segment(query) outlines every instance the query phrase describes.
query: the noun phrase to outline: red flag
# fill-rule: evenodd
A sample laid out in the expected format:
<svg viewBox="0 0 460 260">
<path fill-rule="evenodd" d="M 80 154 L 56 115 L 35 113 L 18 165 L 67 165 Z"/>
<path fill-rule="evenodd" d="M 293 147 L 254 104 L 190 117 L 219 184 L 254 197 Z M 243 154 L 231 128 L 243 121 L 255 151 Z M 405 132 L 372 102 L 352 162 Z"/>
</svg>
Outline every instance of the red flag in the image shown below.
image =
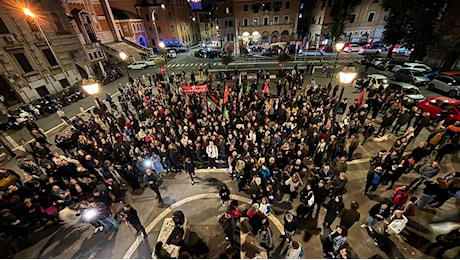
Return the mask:
<svg viewBox="0 0 460 260">
<path fill-rule="evenodd" d="M 364 89 L 361 94 L 359 98 L 358 99 L 359 108 L 361 108 L 361 105 L 363 101 L 365 93 L 365 89 Z"/>
<path fill-rule="evenodd" d="M 227 103 L 229 94 L 229 91 L 228 84 L 226 84 L 225 89 L 223 102 L 224 104 Z"/>
<path fill-rule="evenodd" d="M 269 92 L 269 88 L 268 81 L 266 81 L 265 84 L 263 92 L 268 94 Z"/>
</svg>

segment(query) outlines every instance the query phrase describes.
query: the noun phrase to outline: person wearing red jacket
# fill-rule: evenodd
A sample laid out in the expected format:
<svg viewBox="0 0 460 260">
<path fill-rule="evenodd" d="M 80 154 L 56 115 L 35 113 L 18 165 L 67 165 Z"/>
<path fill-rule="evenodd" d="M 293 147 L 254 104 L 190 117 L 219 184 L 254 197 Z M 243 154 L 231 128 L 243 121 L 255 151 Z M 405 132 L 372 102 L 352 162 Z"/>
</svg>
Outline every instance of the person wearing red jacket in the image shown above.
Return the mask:
<svg viewBox="0 0 460 260">
<path fill-rule="evenodd" d="M 392 202 L 394 206 L 394 210 L 402 209 L 400 208 L 406 203 L 409 196 L 408 188 L 407 185 L 402 185 L 404 186 L 397 187 L 394 191 L 392 195 L 393 200 L 392 201 Z"/>
</svg>

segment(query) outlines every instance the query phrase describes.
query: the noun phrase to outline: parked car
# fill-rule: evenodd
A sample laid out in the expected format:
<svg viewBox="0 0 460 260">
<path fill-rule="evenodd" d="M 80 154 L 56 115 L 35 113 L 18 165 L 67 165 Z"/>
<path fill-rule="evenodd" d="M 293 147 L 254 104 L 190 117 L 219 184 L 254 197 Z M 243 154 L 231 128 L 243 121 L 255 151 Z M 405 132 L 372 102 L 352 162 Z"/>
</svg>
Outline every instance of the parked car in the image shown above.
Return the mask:
<svg viewBox="0 0 460 260">
<path fill-rule="evenodd" d="M 359 44 L 347 44 L 343 49 L 344 52 L 349 52 L 347 53 L 353 52 L 357 52 L 361 49 L 360 48 Z"/>
<path fill-rule="evenodd" d="M 395 53 L 399 54 L 403 54 L 405 56 L 410 56 L 412 52 L 413 48 L 410 48 L 406 45 L 402 44 L 402 45 L 397 44 L 393 47 L 392 51 Z"/>
<path fill-rule="evenodd" d="M 451 69 L 447 68 L 443 68 L 433 71 L 424 72 L 424 76 L 425 76 L 431 79 L 435 78 L 437 75 L 444 74 L 444 72 L 448 72 L 447 73 L 451 72 Z M 453 76 L 457 74 L 454 73 L 453 75 L 449 75 L 449 76 Z M 458 72 L 458 75 L 460 75 L 460 72 Z M 455 72 L 454 70 L 453 72 Z"/>
<path fill-rule="evenodd" d="M 428 89 L 433 90 L 439 90 L 445 93 L 450 97 L 455 97 L 460 96 L 460 85 L 454 77 L 447 76 L 445 75 L 437 75 L 428 85 Z"/>
<path fill-rule="evenodd" d="M 358 52 L 360 54 L 374 54 L 381 53 L 381 52 L 386 50 L 386 46 L 380 43 L 371 43 L 373 44 L 369 44 L 362 46 Z"/>
<path fill-rule="evenodd" d="M 419 103 L 418 106 L 422 111 L 430 113 L 431 117 L 435 119 L 439 118 L 441 112 L 445 109 L 450 109 L 450 115 L 446 119 L 447 123 L 451 122 L 460 121 L 460 100 L 455 99 L 446 97 L 437 97 L 432 97 L 425 100 Z"/>
<path fill-rule="evenodd" d="M 168 52 L 166 52 L 168 59 L 176 58 L 177 57 L 177 53 L 175 49 L 170 48 L 170 49 L 165 50 Z"/>
<path fill-rule="evenodd" d="M 417 87 L 408 83 L 392 81 L 386 89 L 385 91 L 386 91 L 390 93 L 398 93 L 400 94 L 405 93 L 405 97 L 410 99 L 413 100 L 418 103 L 420 101 L 426 99 Z"/>
<path fill-rule="evenodd" d="M 144 69 L 148 66 L 146 62 L 147 61 L 139 61 L 135 62 L 127 66 L 128 69 L 136 70 L 140 70 Z"/>
<path fill-rule="evenodd" d="M 387 88 L 389 84 L 389 80 L 385 75 L 379 74 L 370 74 L 365 77 L 367 78 L 357 80 L 354 84 L 358 89 L 362 89 L 362 85 L 367 88 L 369 89 L 376 88 L 380 86 L 381 83 L 385 90 Z"/>
<path fill-rule="evenodd" d="M 156 66 L 156 60 L 159 59 L 163 59 L 155 55 L 152 56 L 151 56 L 146 60 L 145 61 L 148 67 L 149 66 Z"/>
<path fill-rule="evenodd" d="M 393 67 L 392 71 L 395 72 L 396 72 L 401 69 L 408 69 L 417 70 L 423 72 L 431 71 L 432 69 L 428 66 L 424 64 L 420 63 L 408 62 L 406 62 L 402 65 L 397 65 Z"/>
<path fill-rule="evenodd" d="M 402 65 L 402 62 L 401 62 L 386 58 L 382 58 L 384 59 L 379 62 L 376 62 L 375 68 L 381 70 L 387 70 L 391 71 L 394 66 L 399 64 Z"/>
<path fill-rule="evenodd" d="M 393 76 L 393 80 L 397 81 L 408 82 L 415 85 L 425 85 L 430 81 L 429 78 L 425 77 L 422 72 L 416 70 L 408 69 L 399 69 Z"/>
<path fill-rule="evenodd" d="M 206 49 L 202 49 L 195 52 L 195 57 L 204 58 L 220 58 L 223 56 L 223 52 L 219 50 Z"/>
</svg>

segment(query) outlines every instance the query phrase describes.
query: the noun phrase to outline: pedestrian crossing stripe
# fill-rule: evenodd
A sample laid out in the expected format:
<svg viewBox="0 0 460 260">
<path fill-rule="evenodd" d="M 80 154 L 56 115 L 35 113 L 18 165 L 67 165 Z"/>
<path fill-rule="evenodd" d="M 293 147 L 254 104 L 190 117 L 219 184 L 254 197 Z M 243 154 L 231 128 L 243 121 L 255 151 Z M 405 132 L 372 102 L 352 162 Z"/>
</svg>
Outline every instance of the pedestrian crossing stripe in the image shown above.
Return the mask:
<svg viewBox="0 0 460 260">
<path fill-rule="evenodd" d="M 172 68 L 193 67 L 197 67 L 201 66 L 203 67 L 208 65 L 209 63 L 173 63 L 175 64 L 168 64 L 167 67 Z M 339 59 L 338 58 L 337 63 L 350 63 L 357 62 L 361 59 Z M 221 65 L 223 64 L 218 62 L 217 62 L 210 63 L 213 66 Z M 324 59 L 323 62 L 326 62 Z M 329 59 L 328 62 L 330 61 Z M 331 61 L 333 61 L 332 59 Z M 308 62 L 307 60 L 306 62 Z"/>
</svg>

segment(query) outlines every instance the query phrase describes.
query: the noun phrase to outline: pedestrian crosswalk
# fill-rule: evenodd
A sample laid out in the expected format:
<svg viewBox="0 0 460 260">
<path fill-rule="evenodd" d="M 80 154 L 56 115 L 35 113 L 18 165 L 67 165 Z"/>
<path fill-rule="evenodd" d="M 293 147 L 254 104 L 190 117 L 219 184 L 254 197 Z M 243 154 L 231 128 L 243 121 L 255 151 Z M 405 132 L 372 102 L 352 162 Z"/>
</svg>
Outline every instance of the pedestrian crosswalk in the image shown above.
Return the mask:
<svg viewBox="0 0 460 260">
<path fill-rule="evenodd" d="M 220 62 L 217 62 L 213 61 L 215 62 L 187 63 L 170 63 L 165 66 L 168 68 L 197 68 L 200 66 L 202 66 L 204 70 L 204 68 L 210 65 L 213 66 L 224 65 Z M 343 64 L 357 62 L 361 59 L 338 59 L 337 62 L 339 64 Z M 305 62 L 314 62 L 310 60 L 303 61 L 299 59 L 295 62 L 294 63 L 298 64 L 300 66 L 305 65 Z M 335 62 L 335 59 L 323 59 L 322 62 L 324 63 L 328 63 Z M 274 61 L 270 61 L 266 64 L 271 63 L 275 64 L 278 62 Z M 247 64 L 250 64 L 255 63 L 251 61 L 248 61 Z M 318 59 L 315 61 L 318 63 L 322 60 Z M 266 62 L 264 62 L 259 62 L 256 64 L 262 64 Z M 245 64 L 245 62 L 242 63 Z"/>
<path fill-rule="evenodd" d="M 220 63 L 218 62 L 215 62 L 211 63 L 181 63 L 167 64 L 166 66 L 169 68 L 175 68 L 190 67 L 194 67 L 199 68 L 197 67 L 202 66 L 204 69 L 204 66 L 208 66 L 208 64 L 211 64 L 211 66 L 216 66 Z"/>
</svg>

